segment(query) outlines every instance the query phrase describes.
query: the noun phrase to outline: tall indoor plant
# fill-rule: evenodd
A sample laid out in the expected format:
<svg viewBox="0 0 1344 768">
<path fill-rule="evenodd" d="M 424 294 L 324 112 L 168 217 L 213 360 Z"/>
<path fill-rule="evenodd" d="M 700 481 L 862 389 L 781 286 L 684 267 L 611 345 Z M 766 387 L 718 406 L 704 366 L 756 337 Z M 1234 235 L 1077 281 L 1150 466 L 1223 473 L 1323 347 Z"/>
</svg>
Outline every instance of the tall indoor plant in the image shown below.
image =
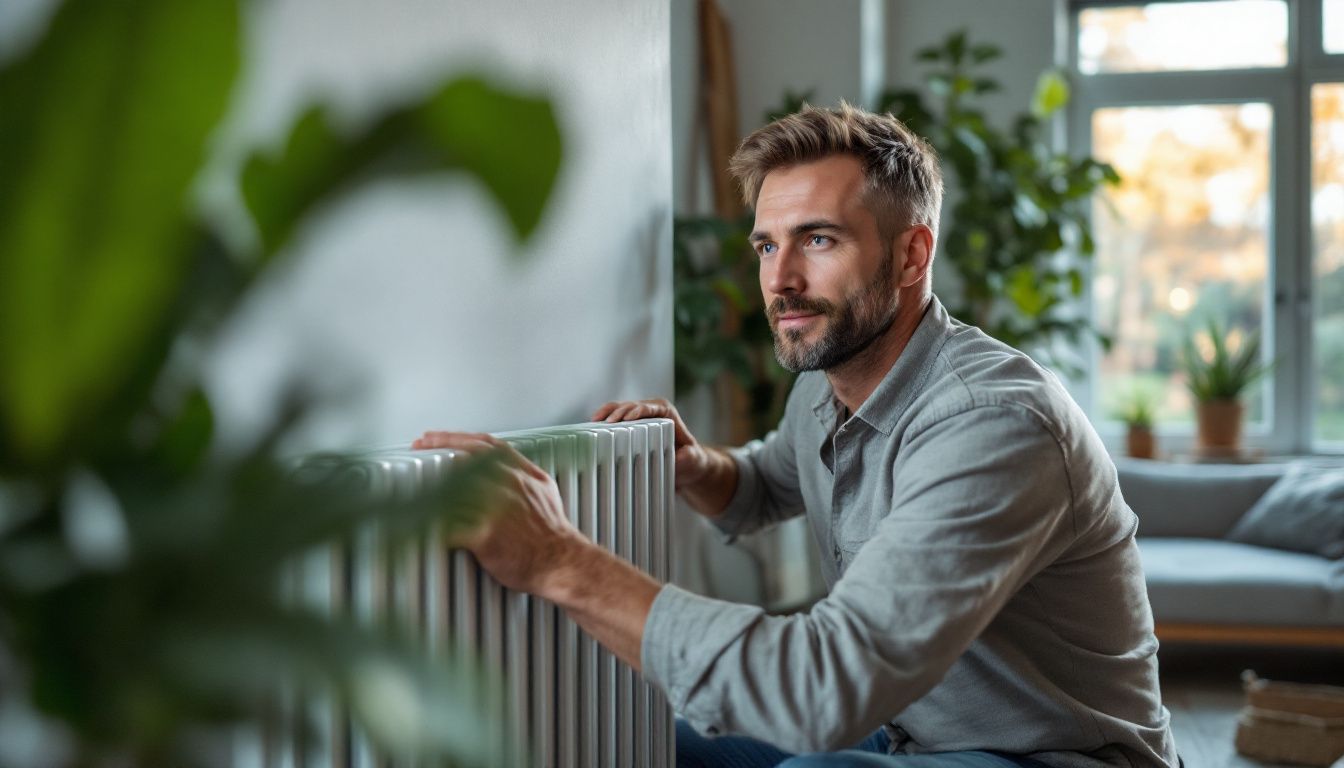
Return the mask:
<svg viewBox="0 0 1344 768">
<path fill-rule="evenodd" d="M 976 97 L 1002 89 L 999 82 L 982 71 L 1004 53 L 993 44 L 973 44 L 963 30 L 918 53 L 918 60 L 929 66 L 925 79 L 932 102 L 912 88 L 885 93 L 877 108 L 897 115 L 938 150 L 948 174 L 951 226 L 941 236 L 939 259 L 953 270 L 957 286 L 939 292 L 951 314 L 1071 375 L 1081 371 L 1080 350 L 1089 338 L 1108 346 L 1110 340 L 1096 330 L 1083 303 L 1088 263 L 1095 253 L 1090 217 L 1093 195 L 1100 187 L 1120 182 L 1111 165 L 1054 150 L 1047 136 L 1048 122 L 1069 101 L 1069 85 L 1061 74 L 1050 70 L 1041 75 L 1029 110 L 1014 118 L 1008 131 L 994 125 L 976 103 Z"/>
<path fill-rule="evenodd" d="M 20 759 L 6 749 L 30 740 L 42 765 L 202 765 L 210 761 L 201 736 L 264 717 L 277 683 L 323 692 L 359 716 L 373 715 L 389 693 L 421 711 L 448 713 L 433 729 L 413 732 L 398 746 L 481 765 L 500 728 L 479 704 L 483 690 L 472 671 L 436 664 L 396 637 L 280 599 L 278 581 L 295 557 L 349 537 L 375 515 L 392 531 L 414 532 L 445 520 L 446 502 L 462 494 L 464 476 L 421 502 L 371 505 L 323 484 L 296 484 L 274 448 L 304 411 L 305 382 L 300 381 L 261 441 L 236 453 L 212 444 L 214 416 L 195 359 L 256 282 L 283 258 L 295 234 L 326 206 L 369 181 L 425 172 L 465 172 L 483 183 L 520 239 L 534 231 L 558 172 L 562 144 L 549 101 L 468 76 L 450 80 L 371 119 L 356 131 L 338 130 L 320 104 L 303 112 L 278 150 L 255 152 L 243 167 L 240 186 L 253 237 L 228 237 L 221 223 L 203 214 L 193 191 L 229 102 L 240 64 L 239 0 L 140 0 L 134 3 L 68 2 L 58 7 L 40 38 L 0 67 L 0 719 L 7 719 L 0 764 Z M 389 745 L 406 724 L 364 717 L 370 737 Z"/>
</svg>

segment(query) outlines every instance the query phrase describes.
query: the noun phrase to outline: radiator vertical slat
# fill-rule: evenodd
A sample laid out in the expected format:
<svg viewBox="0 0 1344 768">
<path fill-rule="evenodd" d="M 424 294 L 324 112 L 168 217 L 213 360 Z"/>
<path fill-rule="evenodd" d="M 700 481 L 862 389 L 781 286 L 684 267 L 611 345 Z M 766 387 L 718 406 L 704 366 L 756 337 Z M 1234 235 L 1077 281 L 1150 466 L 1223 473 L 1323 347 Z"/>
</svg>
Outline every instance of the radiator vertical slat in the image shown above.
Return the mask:
<svg viewBox="0 0 1344 768">
<path fill-rule="evenodd" d="M 662 435 L 661 450 L 658 457 L 662 466 L 659 474 L 660 484 L 657 497 L 657 537 L 655 543 L 658 563 L 656 573 L 660 581 L 670 581 L 672 568 L 671 535 L 675 498 L 675 425 L 669 421 L 659 422 L 659 429 Z M 675 723 L 671 706 L 665 696 L 657 695 L 658 719 L 661 730 L 661 741 L 658 755 L 664 768 L 672 768 L 675 764 Z"/>
<path fill-rule="evenodd" d="M 602 753 L 602 710 L 599 705 L 602 697 L 602 653 L 595 640 L 586 632 L 579 631 L 579 727 L 582 739 L 579 745 L 580 765 L 601 765 Z M 579 501 L 580 530 L 592 540 L 601 543 L 600 506 L 598 499 L 598 465 L 599 457 L 598 432 L 583 432 L 578 435 Z"/>
<path fill-rule="evenodd" d="M 556 730 L 556 689 L 554 683 L 554 657 L 557 641 L 554 606 L 542 600 L 533 598 L 531 602 L 532 633 L 530 638 L 531 672 L 528 698 L 524 701 L 531 706 L 531 728 L 529 739 L 535 764 L 544 767 L 557 765 Z M 542 437 L 535 442 L 536 463 L 549 474 L 557 476 L 556 453 L 556 438 Z"/>
<path fill-rule="evenodd" d="M 632 427 L 631 465 L 633 474 L 633 493 L 628 515 L 633 529 L 632 562 L 647 574 L 653 572 L 650 554 L 649 497 L 650 490 L 648 464 L 650 453 L 649 426 L 635 423 Z M 633 751 L 640 761 L 644 761 L 652 754 L 651 733 L 651 704 L 652 694 L 648 686 L 639 675 L 632 674 L 632 687 L 634 698 L 634 735 Z"/>
<path fill-rule="evenodd" d="M 599 646 L 598 689 L 599 728 L 601 732 L 599 760 L 601 765 L 610 766 L 619 765 L 617 745 L 618 733 L 615 703 L 618 699 L 616 688 L 618 684 L 617 661 L 614 655 Z M 615 429 L 597 433 L 598 451 L 597 469 L 598 491 L 598 539 L 602 546 L 615 553 L 618 541 L 615 523 L 616 516 L 615 499 L 615 458 L 614 445 Z"/>
<path fill-rule="evenodd" d="M 355 617 L 359 623 L 368 627 L 374 627 L 384 620 L 387 588 L 385 547 L 380 526 L 369 524 L 358 533 L 356 547 L 356 555 L 352 565 L 355 591 Z M 370 484 L 370 498 L 376 501 L 385 501 L 391 498 L 394 491 L 392 468 L 385 458 L 380 457 L 370 462 L 374 470 Z M 370 740 L 362 730 L 351 725 L 351 765 L 355 768 L 376 768 L 377 762 Z"/>
<path fill-rule="evenodd" d="M 551 606 L 550 613 L 557 629 L 555 683 L 557 691 L 563 694 L 555 700 L 556 714 L 556 735 L 555 741 L 557 752 L 555 764 L 559 768 L 577 768 L 580 764 L 578 760 L 580 713 L 582 694 L 579 688 L 579 631 L 576 624 L 567 620 L 559 607 Z M 556 450 L 557 484 L 571 523 L 581 529 L 580 510 L 578 499 L 578 468 L 575 450 L 578 438 L 573 435 L 563 435 L 557 438 Z"/>
<path fill-rule="evenodd" d="M 533 637 L 531 596 L 523 592 L 505 591 L 506 615 L 506 689 L 508 693 L 507 745 L 511 753 L 507 758 L 510 764 L 521 765 L 522 758 L 532 746 L 528 743 L 532 732 L 532 710 L 528 703 L 532 695 L 532 672 L 531 645 Z M 536 463 L 538 458 L 536 440 L 511 440 L 512 445 L 529 460 Z"/>
<path fill-rule="evenodd" d="M 613 551 L 621 558 L 631 561 L 632 534 L 628 512 L 631 500 L 631 473 L 630 469 L 631 429 L 624 424 L 613 428 L 614 455 L 613 470 L 615 495 L 609 518 L 614 534 Z M 616 731 L 615 765 L 631 765 L 633 752 L 631 742 L 633 727 L 632 711 L 633 707 L 633 676 L 629 667 L 618 661 L 616 667 L 615 727 Z"/>
<path fill-rule="evenodd" d="M 648 452 L 646 458 L 647 491 L 645 498 L 647 527 L 649 534 L 646 544 L 648 552 L 648 571 L 657 581 L 665 581 L 660 554 L 660 540 L 665 534 L 662 522 L 661 495 L 663 480 L 663 467 L 662 460 L 664 445 L 662 423 L 650 423 L 648 430 Z M 649 745 L 647 764 L 653 768 L 672 768 L 663 764 L 664 743 L 667 737 L 664 721 L 665 710 L 662 706 L 662 697 L 654 687 L 645 683 L 649 705 Z"/>
</svg>

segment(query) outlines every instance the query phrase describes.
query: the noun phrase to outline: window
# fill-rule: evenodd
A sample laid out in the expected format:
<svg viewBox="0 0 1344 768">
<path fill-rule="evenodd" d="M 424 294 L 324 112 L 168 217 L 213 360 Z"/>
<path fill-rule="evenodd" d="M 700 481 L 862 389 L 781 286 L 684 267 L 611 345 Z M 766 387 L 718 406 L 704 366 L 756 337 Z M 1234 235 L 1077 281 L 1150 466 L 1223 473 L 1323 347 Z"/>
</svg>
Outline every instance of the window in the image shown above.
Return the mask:
<svg viewBox="0 0 1344 768">
<path fill-rule="evenodd" d="M 1168 448 L 1180 451 L 1192 431 L 1193 409 L 1180 365 L 1182 346 L 1212 318 L 1229 327 L 1230 346 L 1259 332 L 1265 360 L 1275 362 L 1272 374 L 1247 396 L 1249 443 L 1269 453 L 1344 448 L 1344 54 L 1344 0 L 1174 0 L 1127 4 L 1106 0 L 1074 0 L 1070 62 L 1077 76 L 1070 139 L 1074 146 L 1116 166 L 1123 183 L 1098 197 L 1093 216 L 1097 246 L 1092 285 L 1093 317 L 1114 342 L 1108 351 L 1098 350 L 1089 389 L 1079 397 L 1104 429 L 1117 404 L 1140 388 L 1156 396 L 1158 427 Z"/>
<path fill-rule="evenodd" d="M 1079 14 L 1078 67 L 1082 73 L 1206 70 L 1284 66 L 1287 62 L 1288 30 L 1287 8 L 1283 0 L 1218 0 L 1211 2 L 1168 2 L 1129 6 L 1086 9 Z M 1191 30 L 1215 29 L 1219 34 L 1202 36 L 1192 45 Z"/>
<path fill-rule="evenodd" d="M 1227 320 L 1237 334 L 1263 326 L 1269 259 L 1269 198 L 1271 110 L 1264 102 L 1156 107 L 1115 107 L 1096 110 L 1092 117 L 1093 155 L 1115 166 L 1123 183 L 1098 199 L 1093 219 L 1100 250 L 1093 278 L 1097 320 L 1113 337 L 1113 349 L 1102 359 L 1099 374 L 1104 387 L 1103 402 L 1113 403 L 1139 387 L 1155 396 L 1158 419 L 1169 422 L 1190 421 L 1194 410 L 1179 367 L 1190 318 L 1215 317 Z M 1248 401 L 1248 422 L 1263 422 L 1263 396 Z"/>
<path fill-rule="evenodd" d="M 1312 91 L 1311 219 L 1314 250 L 1314 268 L 1315 296 L 1313 317 L 1315 348 L 1316 438 L 1332 442 L 1344 442 L 1344 83 L 1314 84 Z"/>
<path fill-rule="evenodd" d="M 1324 52 L 1328 54 L 1344 54 L 1344 0 L 1325 0 L 1323 11 L 1322 38 Z"/>
</svg>

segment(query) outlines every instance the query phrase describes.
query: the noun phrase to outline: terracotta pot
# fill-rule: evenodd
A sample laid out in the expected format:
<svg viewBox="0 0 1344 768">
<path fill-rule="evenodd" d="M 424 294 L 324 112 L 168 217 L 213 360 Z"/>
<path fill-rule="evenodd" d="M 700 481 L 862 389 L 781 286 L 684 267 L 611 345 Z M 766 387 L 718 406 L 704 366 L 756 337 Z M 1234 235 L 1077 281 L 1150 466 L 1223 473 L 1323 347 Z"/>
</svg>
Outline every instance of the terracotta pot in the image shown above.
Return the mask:
<svg viewBox="0 0 1344 768">
<path fill-rule="evenodd" d="M 1226 399 L 1201 402 L 1197 405 L 1198 443 L 1200 448 L 1227 451 L 1239 448 L 1244 408 L 1242 403 L 1235 399 Z"/>
<path fill-rule="evenodd" d="M 1134 458 L 1151 459 L 1155 456 L 1155 440 L 1151 428 L 1131 425 L 1128 429 L 1126 439 L 1127 455 Z"/>
</svg>

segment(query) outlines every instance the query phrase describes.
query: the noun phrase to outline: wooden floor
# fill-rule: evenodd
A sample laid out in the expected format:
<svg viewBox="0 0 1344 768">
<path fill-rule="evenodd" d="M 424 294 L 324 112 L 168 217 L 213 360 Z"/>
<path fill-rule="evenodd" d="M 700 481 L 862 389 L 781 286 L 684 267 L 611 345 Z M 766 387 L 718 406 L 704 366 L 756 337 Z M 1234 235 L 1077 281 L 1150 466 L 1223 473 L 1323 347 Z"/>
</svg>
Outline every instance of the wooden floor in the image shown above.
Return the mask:
<svg viewBox="0 0 1344 768">
<path fill-rule="evenodd" d="M 1276 764 L 1255 761 L 1237 754 L 1234 748 L 1237 714 L 1242 705 L 1240 674 L 1243 669 L 1252 669 L 1262 678 L 1290 681 L 1344 685 L 1344 653 L 1337 651 L 1291 651 L 1248 648 L 1205 648 L 1167 644 L 1159 654 L 1164 702 L 1170 711 L 1176 744 L 1188 768 L 1265 768 Z"/>
</svg>

